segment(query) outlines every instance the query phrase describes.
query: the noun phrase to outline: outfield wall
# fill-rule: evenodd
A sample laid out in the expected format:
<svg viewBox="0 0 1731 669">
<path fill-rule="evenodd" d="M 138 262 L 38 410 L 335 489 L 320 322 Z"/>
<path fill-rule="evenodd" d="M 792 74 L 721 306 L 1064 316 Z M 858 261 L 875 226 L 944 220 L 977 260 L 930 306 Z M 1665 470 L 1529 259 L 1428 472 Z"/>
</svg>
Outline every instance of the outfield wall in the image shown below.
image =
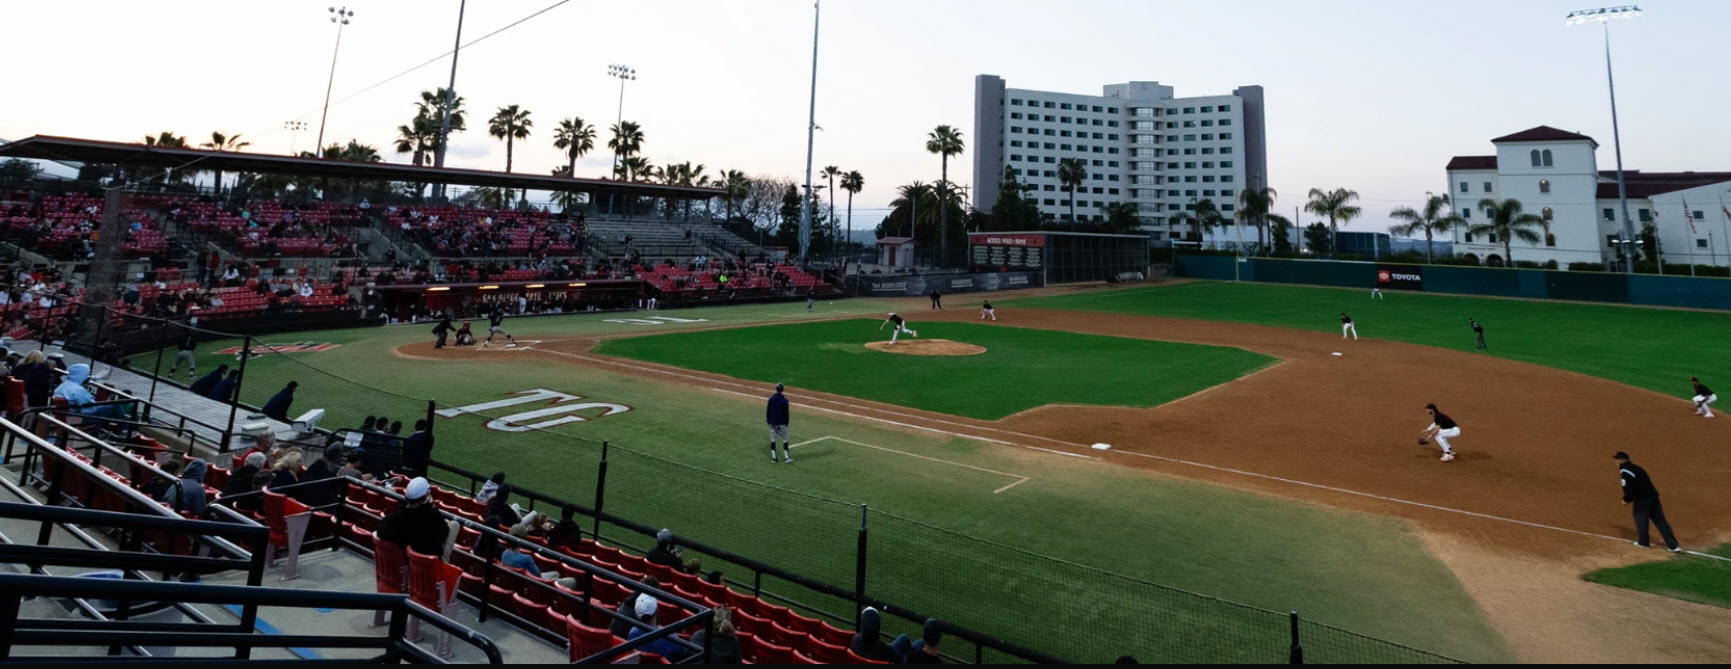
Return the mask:
<svg viewBox="0 0 1731 669">
<path fill-rule="evenodd" d="M 1652 306 L 1731 310 L 1731 279 L 1592 272 L 1379 263 L 1374 262 L 1249 258 L 1240 260 L 1231 256 L 1179 255 L 1175 271 L 1177 276 L 1214 280 L 1235 280 L 1369 289 L 1373 286 L 1437 293 L 1634 304 Z M 1397 282 L 1405 285 L 1392 285 L 1378 276 L 1386 272 L 1422 277 L 1416 281 Z"/>
<path fill-rule="evenodd" d="M 928 295 L 934 290 L 946 295 L 955 293 L 1000 291 L 1039 287 L 1044 285 L 1042 273 L 1035 271 L 1016 272 L 989 272 L 971 273 L 959 272 L 910 275 L 860 275 L 850 278 L 858 281 L 858 295 L 883 297 Z"/>
</svg>

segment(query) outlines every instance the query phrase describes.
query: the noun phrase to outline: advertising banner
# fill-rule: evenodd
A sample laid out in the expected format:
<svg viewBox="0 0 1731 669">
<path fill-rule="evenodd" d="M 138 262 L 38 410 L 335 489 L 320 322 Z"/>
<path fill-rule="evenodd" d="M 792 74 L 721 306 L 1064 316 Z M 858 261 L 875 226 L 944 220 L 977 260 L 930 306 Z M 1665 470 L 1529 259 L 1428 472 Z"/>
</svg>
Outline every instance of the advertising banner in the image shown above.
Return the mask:
<svg viewBox="0 0 1731 669">
<path fill-rule="evenodd" d="M 1376 284 L 1378 288 L 1422 291 L 1424 287 L 1423 280 L 1422 266 L 1406 265 L 1378 265 L 1376 271 Z"/>
<path fill-rule="evenodd" d="M 1040 274 L 1035 272 L 990 272 L 988 273 L 915 275 L 886 276 L 882 277 L 860 276 L 861 294 L 877 296 L 920 296 L 927 295 L 936 290 L 944 294 L 1021 289 L 1041 286 Z"/>
</svg>

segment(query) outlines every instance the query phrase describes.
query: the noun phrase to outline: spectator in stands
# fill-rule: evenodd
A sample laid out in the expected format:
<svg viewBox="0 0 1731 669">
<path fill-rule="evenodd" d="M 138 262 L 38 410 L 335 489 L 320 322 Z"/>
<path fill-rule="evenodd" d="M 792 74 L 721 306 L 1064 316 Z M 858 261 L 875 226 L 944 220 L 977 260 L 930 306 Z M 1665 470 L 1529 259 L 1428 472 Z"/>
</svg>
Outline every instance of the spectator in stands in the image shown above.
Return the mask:
<svg viewBox="0 0 1731 669">
<path fill-rule="evenodd" d="M 708 662 L 712 664 L 740 664 L 742 658 L 740 641 L 732 622 L 730 608 L 720 605 L 713 610 L 713 625 L 715 632 L 714 638 L 709 641 L 710 655 Z M 691 638 L 692 643 L 700 648 L 704 647 L 707 630 L 700 628 Z"/>
<path fill-rule="evenodd" d="M 363 468 L 365 453 L 363 449 L 357 448 L 348 451 L 345 455 L 345 464 L 337 471 L 336 476 L 343 477 L 348 477 L 363 481 L 373 481 L 373 475 L 364 472 Z"/>
<path fill-rule="evenodd" d="M 405 501 L 400 509 L 385 516 L 378 529 L 379 537 L 426 555 L 442 555 L 450 528 L 436 506 L 430 503 L 430 485 L 426 478 L 417 477 L 410 481 L 404 491 Z"/>
<path fill-rule="evenodd" d="M 556 580 L 560 575 L 556 572 L 548 572 L 544 574 L 529 553 L 521 546 L 513 541 L 505 544 L 504 549 L 500 556 L 500 561 L 503 566 L 520 569 L 536 577 Z M 509 533 L 514 538 L 526 540 L 528 536 L 529 524 L 518 524 L 512 526 Z"/>
<path fill-rule="evenodd" d="M 522 522 L 520 512 L 516 510 L 515 506 L 509 503 L 509 489 L 501 487 L 487 503 L 484 515 L 500 518 L 499 525 L 513 526 Z"/>
<path fill-rule="evenodd" d="M 670 530 L 665 528 L 658 531 L 656 535 L 656 546 L 645 555 L 647 562 L 668 567 L 678 571 L 687 571 L 680 556 L 681 550 L 673 541 L 673 536 Z"/>
<path fill-rule="evenodd" d="M 434 439 L 429 430 L 429 425 L 426 419 L 418 419 L 415 424 L 415 431 L 403 441 L 403 463 L 402 468 L 411 475 L 423 475 L 427 473 L 430 456 L 434 443 Z"/>
<path fill-rule="evenodd" d="M 272 467 L 273 475 L 270 487 L 279 488 L 295 484 L 300 480 L 302 462 L 304 455 L 304 451 L 298 447 L 285 449 L 276 460 Z"/>
<path fill-rule="evenodd" d="M 170 459 L 158 466 L 168 478 L 154 477 L 146 475 L 147 479 L 139 485 L 138 490 L 152 499 L 168 500 L 167 493 L 177 483 L 182 464 L 180 460 Z"/>
<path fill-rule="evenodd" d="M 387 434 L 394 435 L 400 435 L 402 427 L 402 421 L 392 421 L 390 424 L 388 429 L 384 430 Z"/>
<path fill-rule="evenodd" d="M 500 471 L 494 474 L 483 484 L 482 488 L 475 498 L 478 501 L 482 503 L 489 503 L 494 496 L 499 492 L 504 485 L 506 476 L 504 472 Z"/>
<path fill-rule="evenodd" d="M 221 381 L 215 384 L 207 397 L 217 401 L 226 403 L 233 399 L 240 379 L 240 370 L 236 369 L 232 371 Z"/>
<path fill-rule="evenodd" d="M 635 618 L 635 606 L 639 598 L 650 597 L 646 592 L 639 590 L 633 592 L 624 600 L 620 603 L 616 610 L 621 616 L 612 619 L 609 625 L 610 630 L 616 637 L 627 638 L 634 626 L 630 620 Z M 654 575 L 647 575 L 640 583 L 650 588 L 660 589 L 660 582 Z"/>
<path fill-rule="evenodd" d="M 289 422 L 288 413 L 294 399 L 294 394 L 298 386 L 298 381 L 289 381 L 285 387 L 266 402 L 262 409 L 262 413 L 268 417 L 285 423 Z"/>
<path fill-rule="evenodd" d="M 241 492 L 254 492 L 262 490 L 269 486 L 274 476 L 273 472 L 268 469 L 263 469 L 252 475 L 250 480 L 246 482 L 247 487 Z M 256 516 L 263 513 L 264 495 L 260 494 L 235 502 L 234 509 L 250 513 Z"/>
<path fill-rule="evenodd" d="M 225 497 L 244 493 L 252 490 L 252 480 L 264 467 L 267 461 L 267 455 L 262 452 L 252 452 L 243 457 L 243 464 L 232 472 L 228 482 L 221 494 Z"/>
<path fill-rule="evenodd" d="M 208 397 L 213 389 L 221 382 L 229 370 L 228 364 L 222 364 L 213 372 L 195 381 L 189 386 L 189 390 L 199 395 Z"/>
<path fill-rule="evenodd" d="M 368 415 L 364 420 L 360 428 L 361 431 L 373 431 L 375 428 L 376 421 L 375 417 Z"/>
<path fill-rule="evenodd" d="M 76 363 L 68 369 L 65 379 L 54 391 L 54 397 L 64 400 L 73 413 L 88 417 L 121 420 L 130 418 L 128 411 L 132 404 L 112 404 L 100 406 L 87 406 L 96 403 L 95 397 L 82 385 L 90 378 L 90 365 L 83 363 Z"/>
<path fill-rule="evenodd" d="M 570 506 L 562 509 L 560 521 L 548 533 L 547 537 L 549 546 L 556 548 L 565 547 L 575 549 L 580 547 L 583 539 L 582 529 L 575 523 L 574 518 L 575 511 Z"/>
<path fill-rule="evenodd" d="M 937 618 L 928 618 L 924 623 L 921 640 L 915 642 L 905 656 L 903 664 L 945 664 L 939 654 L 939 645 L 942 639 L 942 624 Z"/>
<path fill-rule="evenodd" d="M 860 624 L 850 646 L 853 652 L 865 658 L 898 665 L 905 655 L 910 641 L 906 634 L 899 635 L 892 644 L 885 644 L 881 638 L 881 615 L 876 608 L 868 607 L 862 611 Z"/>
<path fill-rule="evenodd" d="M 646 624 L 647 628 L 633 626 L 627 638 L 633 640 L 648 634 L 656 628 L 656 615 L 658 608 L 658 602 L 654 597 L 644 594 L 637 599 L 634 609 L 638 620 Z M 668 662 L 679 662 L 689 654 L 689 649 L 677 643 L 672 636 L 664 637 L 640 647 L 641 652 L 658 654 Z"/>
<path fill-rule="evenodd" d="M 179 512 L 187 513 L 196 518 L 202 516 L 206 506 L 206 493 L 204 487 L 204 477 L 207 471 L 207 464 L 203 459 L 196 458 L 188 462 L 178 481 L 166 491 L 162 501 L 169 502 L 172 508 Z"/>
<path fill-rule="evenodd" d="M 339 500 L 335 485 L 323 485 L 306 487 L 295 492 L 294 497 L 310 507 L 319 508 L 334 506 Z M 341 452 L 327 449 L 324 454 L 307 467 L 305 475 L 301 477 L 300 482 L 309 482 L 332 478 L 338 469 L 335 461 L 341 461 Z"/>
<path fill-rule="evenodd" d="M 26 355 L 13 371 L 13 377 L 25 381 L 28 405 L 33 408 L 47 406 L 53 387 L 53 367 L 49 364 L 43 351 L 38 349 Z"/>
</svg>

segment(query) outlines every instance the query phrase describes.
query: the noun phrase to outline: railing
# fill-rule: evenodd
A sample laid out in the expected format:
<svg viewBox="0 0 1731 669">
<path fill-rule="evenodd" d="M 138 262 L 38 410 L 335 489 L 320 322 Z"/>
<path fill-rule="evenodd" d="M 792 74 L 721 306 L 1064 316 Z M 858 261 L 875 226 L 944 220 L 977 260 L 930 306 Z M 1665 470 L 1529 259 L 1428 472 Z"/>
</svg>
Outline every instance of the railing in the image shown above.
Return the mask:
<svg viewBox="0 0 1731 669">
<path fill-rule="evenodd" d="M 237 658 L 246 659 L 254 648 L 304 648 L 377 649 L 379 654 L 364 661 L 395 664 L 404 660 L 441 665 L 445 661 L 405 639 L 409 620 L 415 618 L 478 648 L 492 664 L 503 664 L 503 656 L 488 637 L 415 603 L 405 595 L 283 589 L 248 586 L 229 586 L 16 575 L 0 575 L 0 646 L 0 661 L 14 659 L 15 646 L 52 646 L 67 649 L 90 645 L 192 647 L 234 647 Z M 237 605 L 254 610 L 259 606 L 387 611 L 390 624 L 384 636 L 276 635 L 255 634 L 250 619 L 239 625 L 168 623 L 115 620 L 20 619 L 21 600 L 33 597 L 69 597 L 82 600 L 101 598 L 129 601 L 175 601 L 200 604 Z"/>
</svg>

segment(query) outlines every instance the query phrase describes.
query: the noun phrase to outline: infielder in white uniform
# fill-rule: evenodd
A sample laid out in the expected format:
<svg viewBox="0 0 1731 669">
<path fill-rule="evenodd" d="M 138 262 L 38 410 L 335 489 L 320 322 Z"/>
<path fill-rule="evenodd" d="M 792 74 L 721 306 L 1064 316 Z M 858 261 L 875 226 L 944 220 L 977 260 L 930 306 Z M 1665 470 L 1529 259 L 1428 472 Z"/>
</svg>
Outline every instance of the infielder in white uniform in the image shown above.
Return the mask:
<svg viewBox="0 0 1731 669">
<path fill-rule="evenodd" d="M 995 308 L 991 305 L 989 301 L 984 301 L 982 307 L 982 312 L 981 319 L 985 320 L 989 318 L 992 322 L 996 320 L 995 313 Z"/>
<path fill-rule="evenodd" d="M 1695 393 L 1693 400 L 1696 406 L 1695 414 L 1708 418 L 1715 417 L 1709 406 L 1717 400 L 1716 394 L 1703 384 L 1695 377 L 1691 377 L 1690 381 Z"/>
<path fill-rule="evenodd" d="M 1444 462 L 1452 461 L 1455 457 L 1448 439 L 1459 437 L 1462 431 L 1453 419 L 1439 411 L 1433 402 L 1426 407 L 1434 420 L 1421 434 L 1419 441 L 1420 445 L 1428 444 L 1428 439 L 1434 438 L 1444 453 L 1440 459 Z"/>
<path fill-rule="evenodd" d="M 1353 320 L 1346 314 L 1342 311 L 1341 318 L 1343 333 L 1342 338 L 1346 339 L 1349 333 L 1352 338 L 1355 342 L 1358 338 Z"/>
<path fill-rule="evenodd" d="M 894 324 L 895 328 L 892 333 L 891 345 L 895 342 L 900 333 L 905 331 L 912 337 L 917 338 L 918 334 L 913 330 L 906 327 L 905 320 L 897 314 L 892 312 L 880 326 L 880 332 L 884 325 L 890 324 Z"/>
</svg>

